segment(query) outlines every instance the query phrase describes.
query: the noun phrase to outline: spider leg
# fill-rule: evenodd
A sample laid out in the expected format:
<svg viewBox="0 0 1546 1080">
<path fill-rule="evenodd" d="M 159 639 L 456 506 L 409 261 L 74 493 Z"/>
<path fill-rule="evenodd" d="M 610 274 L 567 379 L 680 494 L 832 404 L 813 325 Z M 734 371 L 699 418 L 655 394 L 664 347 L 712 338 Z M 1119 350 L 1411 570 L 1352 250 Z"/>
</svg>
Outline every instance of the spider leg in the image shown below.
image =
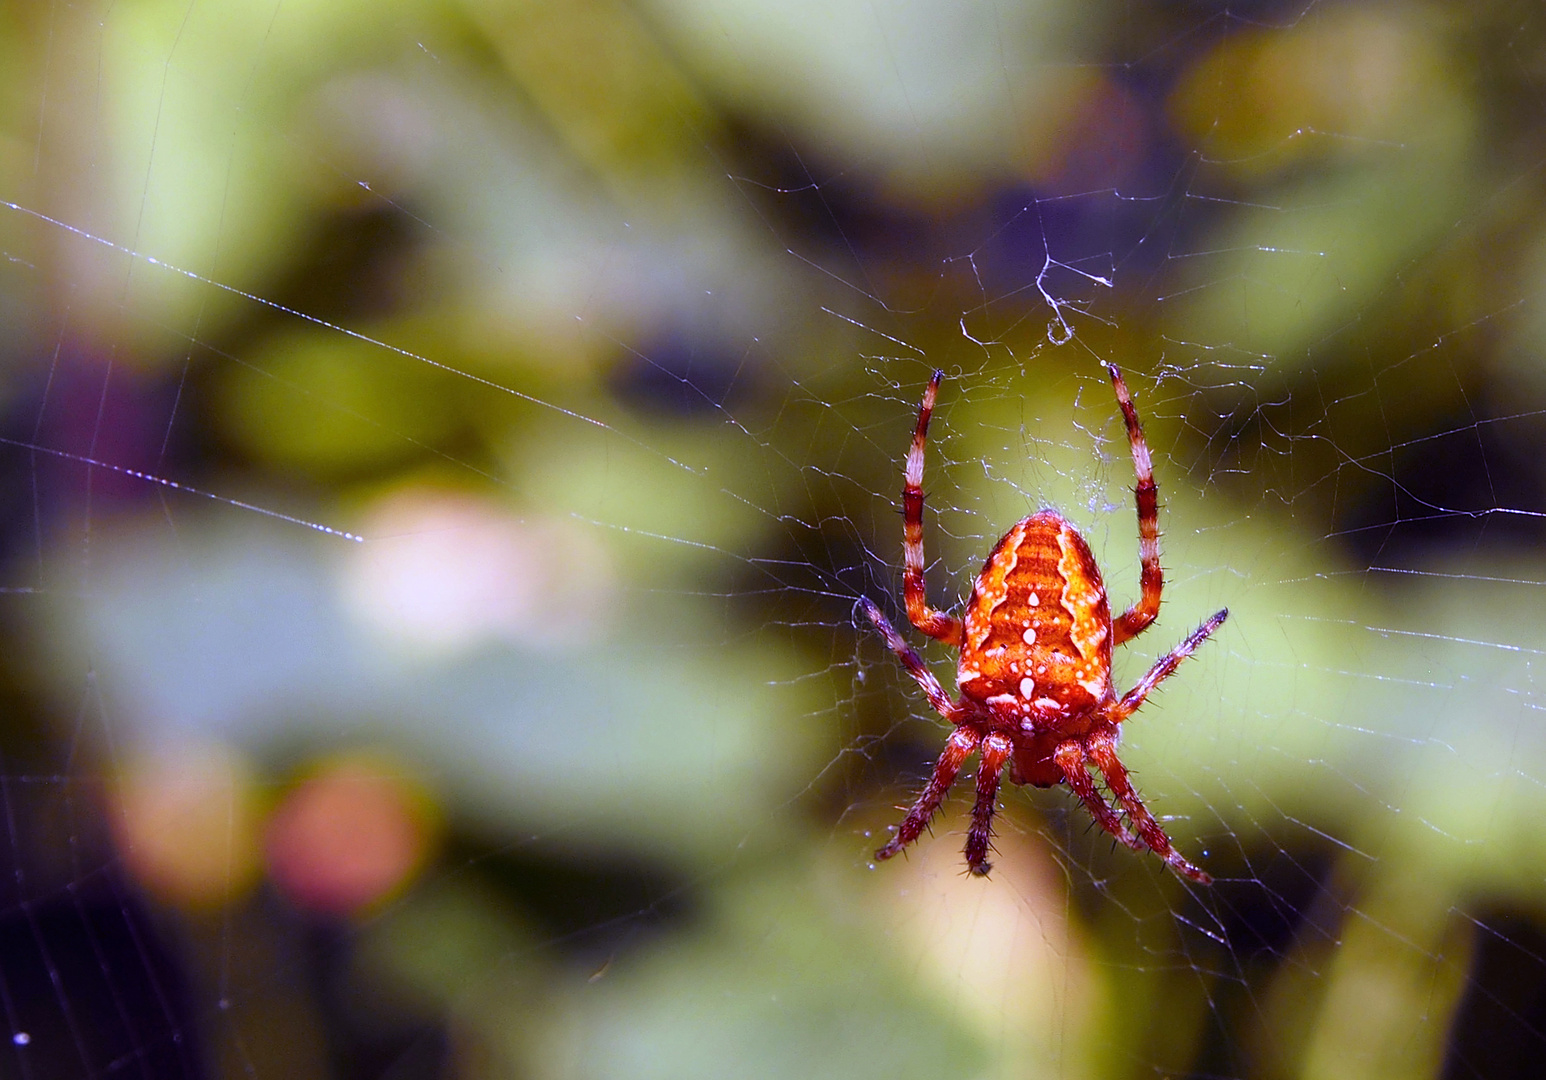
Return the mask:
<svg viewBox="0 0 1546 1080">
<path fill-rule="evenodd" d="M 926 436 L 939 385 L 943 377 L 943 371 L 935 371 L 924 393 L 912 442 L 907 456 L 903 496 L 904 518 L 904 597 L 909 618 L 913 625 L 924 634 L 958 647 L 964 643 L 964 629 L 961 621 L 927 605 L 924 580 L 923 510 L 924 496 L 922 485 Z"/>
<path fill-rule="evenodd" d="M 1126 769 L 1116 755 L 1114 740 L 1110 734 L 1096 734 L 1088 740 L 1089 756 L 1105 777 L 1108 785 L 1129 815 L 1145 844 L 1163 859 L 1175 872 L 1204 885 L 1213 883 L 1211 875 L 1187 861 L 1173 846 L 1168 836 L 1149 811 L 1132 785 Z"/>
<path fill-rule="evenodd" d="M 973 875 L 986 876 L 992 868 L 986 860 L 991 840 L 992 824 L 996 808 L 996 799 L 1002 771 L 1012 749 L 1012 743 L 1006 735 L 995 732 L 987 735 L 980 744 L 981 757 L 976 780 L 977 793 L 965 850 L 965 855 L 969 870 Z"/>
<path fill-rule="evenodd" d="M 1110 363 L 1108 370 L 1125 423 L 1137 477 L 1135 490 L 1141 563 L 1141 592 L 1139 600 L 1113 622 L 1113 645 L 1119 645 L 1140 633 L 1155 621 L 1160 606 L 1164 575 L 1159 560 L 1157 487 L 1153 478 L 1152 461 L 1130 393 L 1118 368 Z"/>
<path fill-rule="evenodd" d="M 1145 844 L 1127 829 L 1115 811 L 1098 792 L 1089 773 L 1084 749 L 1078 740 L 1069 740 L 1059 745 L 1053 752 L 1053 759 L 1070 786 L 1081 799 L 1099 825 L 1123 844 L 1135 850 L 1142 850 Z"/>
<path fill-rule="evenodd" d="M 1175 671 L 1182 661 L 1192 654 L 1208 636 L 1224 622 L 1228 615 L 1228 609 L 1222 609 L 1207 620 L 1186 639 L 1164 656 L 1160 658 L 1129 692 L 1118 702 L 1107 709 L 1107 719 L 1114 724 L 1119 724 L 1135 712 L 1154 688 Z"/>
<path fill-rule="evenodd" d="M 918 684 L 935 710 L 952 723 L 959 723 L 965 712 L 946 693 L 937 679 L 925 665 L 917 653 L 897 632 L 878 608 L 866 598 L 860 601 L 865 614 L 883 635 L 888 645 L 908 672 Z"/>
<path fill-rule="evenodd" d="M 976 747 L 981 736 L 969 727 L 957 727 L 950 735 L 927 784 L 889 842 L 875 852 L 876 860 L 885 860 L 895 855 L 919 837 L 955 780 L 963 763 Z"/>
</svg>

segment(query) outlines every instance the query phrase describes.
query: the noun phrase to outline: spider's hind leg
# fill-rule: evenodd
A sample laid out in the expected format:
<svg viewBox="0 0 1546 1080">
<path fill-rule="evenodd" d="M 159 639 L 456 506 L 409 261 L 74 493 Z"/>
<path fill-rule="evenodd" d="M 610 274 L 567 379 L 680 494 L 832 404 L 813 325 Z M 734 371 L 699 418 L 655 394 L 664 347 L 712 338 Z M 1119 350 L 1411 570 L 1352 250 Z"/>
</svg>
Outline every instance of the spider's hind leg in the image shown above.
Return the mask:
<svg viewBox="0 0 1546 1080">
<path fill-rule="evenodd" d="M 1127 610 L 1114 619 L 1112 645 L 1120 645 L 1138 635 L 1155 621 L 1161 604 L 1164 579 L 1159 553 L 1158 502 L 1157 487 L 1154 480 L 1152 460 L 1131 395 L 1120 371 L 1115 364 L 1107 364 L 1108 372 L 1124 419 L 1137 481 L 1134 491 L 1138 526 L 1141 574 L 1139 599 Z"/>
<path fill-rule="evenodd" d="M 909 619 L 922 633 L 959 648 L 965 640 L 962 620 L 928 606 L 924 579 L 925 553 L 923 538 L 923 518 L 924 496 L 922 483 L 927 432 L 943 372 L 935 371 L 925 391 L 920 407 L 914 434 L 906 460 L 903 495 L 904 521 L 904 598 Z"/>
<path fill-rule="evenodd" d="M 959 723 L 964 711 L 948 696 L 935 676 L 929 671 L 918 654 L 897 632 L 877 606 L 865 597 L 859 603 L 866 616 L 882 634 L 891 649 L 903 666 L 924 692 L 932 707 L 943 717 L 953 723 Z"/>
<path fill-rule="evenodd" d="M 1216 612 L 1196 630 L 1168 653 L 1158 659 L 1150 669 L 1139 681 L 1117 704 L 1106 711 L 1105 718 L 1110 724 L 1120 724 L 1138 709 L 1152 690 L 1168 677 L 1227 619 L 1229 612 L 1227 608 Z"/>
</svg>

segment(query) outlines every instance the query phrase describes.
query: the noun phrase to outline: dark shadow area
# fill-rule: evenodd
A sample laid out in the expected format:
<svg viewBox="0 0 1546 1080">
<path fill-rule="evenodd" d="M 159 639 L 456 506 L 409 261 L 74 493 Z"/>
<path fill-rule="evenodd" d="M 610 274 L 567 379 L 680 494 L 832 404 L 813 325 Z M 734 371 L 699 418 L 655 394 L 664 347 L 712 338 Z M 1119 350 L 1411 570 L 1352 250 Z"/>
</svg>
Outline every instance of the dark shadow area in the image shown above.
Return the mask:
<svg viewBox="0 0 1546 1080">
<path fill-rule="evenodd" d="M 1518 912 L 1501 912 L 1478 921 L 1475 954 L 1463 999 L 1455 1017 L 1442 1073 L 1444 1080 L 1529 1080 L 1541 1076 L 1546 1058 L 1546 931 L 1538 920 Z"/>
</svg>

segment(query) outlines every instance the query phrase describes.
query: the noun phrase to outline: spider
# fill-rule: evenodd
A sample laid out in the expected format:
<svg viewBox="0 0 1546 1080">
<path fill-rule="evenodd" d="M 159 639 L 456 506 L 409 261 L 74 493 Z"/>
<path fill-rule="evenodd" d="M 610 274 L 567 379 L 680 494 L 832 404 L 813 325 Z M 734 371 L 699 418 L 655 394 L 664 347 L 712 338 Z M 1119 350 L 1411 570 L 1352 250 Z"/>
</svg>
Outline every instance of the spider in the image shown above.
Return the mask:
<svg viewBox="0 0 1546 1080">
<path fill-rule="evenodd" d="M 964 851 L 969 872 L 985 876 L 1000 776 L 1007 762 L 1012 783 L 1047 787 L 1066 781 L 1102 828 L 1129 848 L 1154 851 L 1177 873 L 1205 885 L 1212 877 L 1182 856 L 1140 798 L 1116 753 L 1120 725 L 1229 616 L 1222 609 L 1151 667 L 1134 688 L 1118 699 L 1111 686 L 1112 649 L 1148 629 L 1158 614 L 1163 584 L 1158 547 L 1158 504 L 1151 459 L 1128 388 L 1115 364 L 1107 367 L 1126 427 L 1137 478 L 1135 490 L 1141 563 L 1140 600 L 1114 620 L 1092 550 L 1074 526 L 1054 510 L 1044 509 L 1014 524 L 989 554 L 960 618 L 929 607 L 925 596 L 922 479 L 927 429 L 944 372 L 935 371 L 924 393 L 906 465 L 904 489 L 904 598 L 909 619 L 919 631 L 960 650 L 957 675 L 960 697 L 954 701 L 871 600 L 862 599 L 863 610 L 937 712 L 954 726 L 930 779 L 890 840 L 874 854 L 878 861 L 897 855 L 922 834 L 970 754 L 980 750 L 975 802 Z M 1092 763 L 1132 823 L 1136 837 L 1091 780 Z"/>
</svg>

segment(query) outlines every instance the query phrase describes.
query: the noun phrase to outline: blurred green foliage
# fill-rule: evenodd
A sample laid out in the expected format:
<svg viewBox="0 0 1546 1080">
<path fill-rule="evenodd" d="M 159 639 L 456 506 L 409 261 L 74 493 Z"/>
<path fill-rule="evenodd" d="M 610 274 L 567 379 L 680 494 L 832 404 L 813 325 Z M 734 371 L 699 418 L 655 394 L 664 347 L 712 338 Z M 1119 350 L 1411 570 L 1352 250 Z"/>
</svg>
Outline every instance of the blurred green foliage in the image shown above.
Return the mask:
<svg viewBox="0 0 1546 1080">
<path fill-rule="evenodd" d="M 168 910 L 158 927 L 189 986 L 187 1018 L 213 1071 L 259 1076 L 364 1075 L 365 1047 L 430 1076 L 1433 1076 L 1445 1070 L 1492 910 L 1546 923 L 1546 740 L 1538 737 L 1546 323 L 1539 94 L 1546 27 L 1502 5 L 1349 3 L 1247 18 L 1172 5 L 563 0 L 199 5 L 0 6 L 0 402 L 6 406 L 7 700 L 0 779 L 45 776 L 59 803 L 12 826 L 19 885 L 0 917 L 112 868 L 112 778 L 132 754 L 214 743 L 244 755 L 274 803 L 305 764 L 340 748 L 381 748 L 415 767 L 448 820 L 447 850 L 400 898 L 340 929 L 260 888 L 220 915 Z M 1201 616 L 1228 604 L 1231 622 L 1130 724 L 1123 752 L 1179 846 L 1222 880 L 1198 894 L 1094 832 L 1065 791 L 1008 791 L 994 878 L 960 881 L 954 816 L 902 861 L 871 871 L 867 858 L 942 738 L 913 686 L 851 614 L 858 595 L 897 598 L 899 467 L 927 371 L 948 369 L 928 460 L 930 585 L 937 604 L 962 595 L 992 540 L 1036 503 L 1055 504 L 1089 532 L 1117 605 L 1138 587 L 1127 458 L 1098 359 L 1129 369 L 1164 493 L 1165 619 L 1117 661 L 1124 687 Z M 460 596 L 463 633 L 437 637 L 421 622 Z M 81 1033 L 63 1051 L 34 1040 L 39 1062 L 96 1054 Z M 429 507 L 418 520 L 385 513 L 408 492 Z"/>
</svg>

